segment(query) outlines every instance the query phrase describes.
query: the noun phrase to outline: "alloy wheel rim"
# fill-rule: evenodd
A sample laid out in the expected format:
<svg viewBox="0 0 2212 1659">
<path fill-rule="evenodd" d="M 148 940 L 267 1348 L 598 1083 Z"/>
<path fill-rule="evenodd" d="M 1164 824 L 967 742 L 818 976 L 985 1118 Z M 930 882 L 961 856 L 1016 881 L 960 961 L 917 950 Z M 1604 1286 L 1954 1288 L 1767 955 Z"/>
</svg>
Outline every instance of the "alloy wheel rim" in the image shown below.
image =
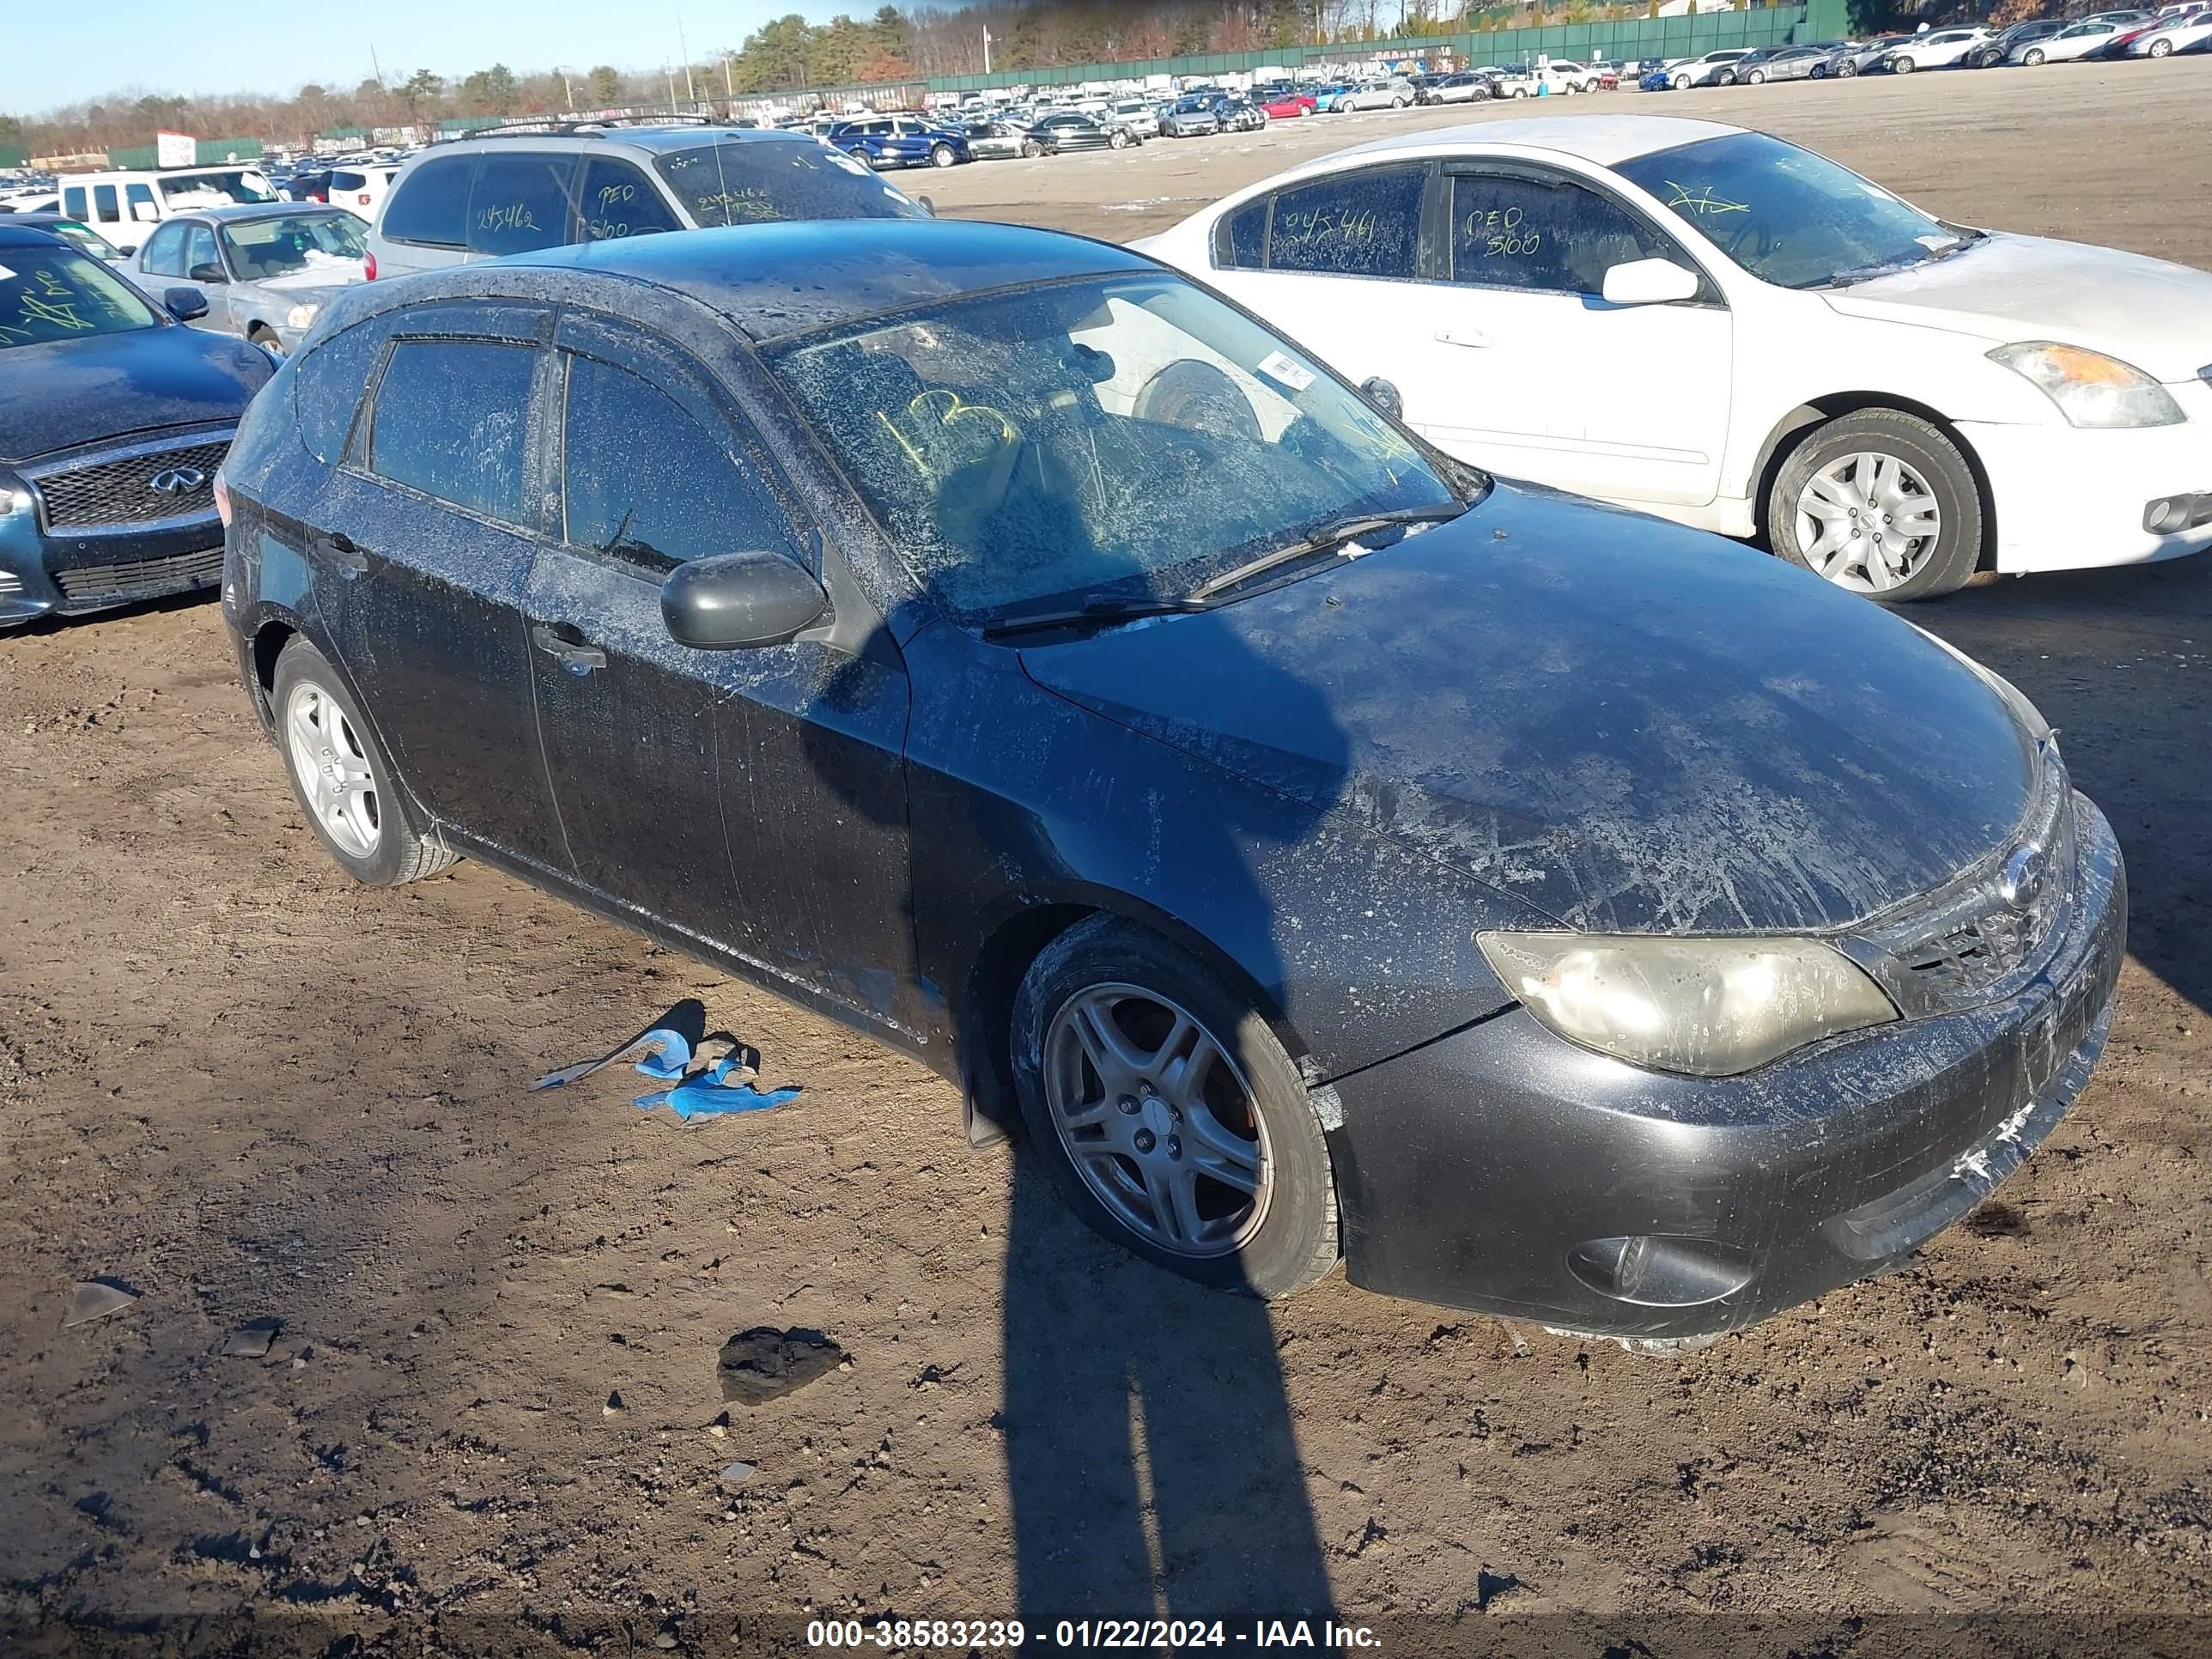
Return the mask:
<svg viewBox="0 0 2212 1659">
<path fill-rule="evenodd" d="M 1070 997 L 1050 1022 L 1043 1049 L 1047 1104 L 1063 1148 L 1087 1188 L 1115 1218 L 1156 1248 L 1190 1259 L 1218 1258 L 1239 1249 L 1264 1222 L 1272 1193 L 1273 1167 L 1265 1130 L 1250 1086 L 1225 1048 L 1198 1019 L 1161 994 L 1131 984 L 1107 982 Z"/>
<path fill-rule="evenodd" d="M 1797 541 L 1808 567 L 1827 580 L 1851 591 L 1877 593 L 1895 589 L 1923 565 L 1942 532 L 1941 509 L 1925 478 L 1898 456 L 1862 450 L 1833 458 L 1807 479 L 1796 506 Z"/>
<path fill-rule="evenodd" d="M 319 823 L 333 842 L 351 856 L 365 859 L 374 854 L 380 839 L 380 809 L 373 769 L 362 741 L 342 708 L 323 688 L 310 680 L 296 684 L 288 697 L 284 717 L 288 751 L 300 787 Z"/>
</svg>

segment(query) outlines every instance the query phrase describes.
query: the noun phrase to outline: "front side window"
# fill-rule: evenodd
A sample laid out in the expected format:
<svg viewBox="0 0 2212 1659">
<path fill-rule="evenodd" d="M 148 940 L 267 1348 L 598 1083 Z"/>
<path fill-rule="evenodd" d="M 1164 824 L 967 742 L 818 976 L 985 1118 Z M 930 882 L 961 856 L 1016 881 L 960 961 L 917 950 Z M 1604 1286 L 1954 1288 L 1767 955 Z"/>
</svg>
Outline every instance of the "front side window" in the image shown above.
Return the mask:
<svg viewBox="0 0 2212 1659">
<path fill-rule="evenodd" d="M 1274 197 L 1267 263 L 1272 270 L 1411 279 L 1416 273 L 1417 250 L 1427 169 L 1423 164 L 1380 167 L 1339 175 L 1282 191 Z"/>
<path fill-rule="evenodd" d="M 675 401 L 637 375 L 586 357 L 570 356 L 568 366 L 562 465 L 566 541 L 570 544 L 623 556 L 659 570 L 702 556 L 760 549 L 787 550 L 791 538 L 769 498 L 707 430 Z"/>
<path fill-rule="evenodd" d="M 660 156 L 654 166 L 694 223 L 705 228 L 788 220 L 925 217 L 921 209 L 898 190 L 874 175 L 865 163 L 817 143 L 761 140 L 706 145 Z"/>
<path fill-rule="evenodd" d="M 681 228 L 653 185 L 635 167 L 617 159 L 590 157 L 584 168 L 580 195 L 580 228 L 585 240 L 616 240 Z"/>
<path fill-rule="evenodd" d="M 568 154 L 489 154 L 480 160 L 470 198 L 467 240 L 469 250 L 491 258 L 560 246 L 569 240 L 569 190 L 576 160 Z"/>
<path fill-rule="evenodd" d="M 1459 499 L 1412 442 L 1317 362 L 1194 284 L 1163 274 L 1079 281 L 959 301 L 769 349 L 771 367 L 835 453 L 920 580 L 946 608 L 971 622 L 1063 596 L 1177 594 L 1353 513 L 1438 510 Z"/>
<path fill-rule="evenodd" d="M 263 281 L 303 273 L 324 273 L 332 282 L 359 274 L 359 264 L 366 252 L 366 227 L 352 214 L 343 211 L 300 214 L 225 225 L 220 234 L 233 269 L 241 281 Z"/>
<path fill-rule="evenodd" d="M 1574 182 L 1522 175 L 1467 173 L 1452 177 L 1452 282 L 1464 285 L 1531 289 L 1583 296 L 1601 295 L 1605 271 L 1613 265 L 1650 258 L 1669 258 L 1674 251 L 1663 238 L 1614 203 Z"/>
<path fill-rule="evenodd" d="M 527 427 L 538 349 L 500 342 L 417 340 L 396 343 L 379 386 L 371 438 L 370 469 L 381 477 L 490 518 L 519 526 L 530 521 L 523 508 Z"/>
<path fill-rule="evenodd" d="M 0 349 L 49 343 L 159 326 L 161 320 L 137 293 L 105 266 L 70 247 L 11 247 L 0 270 Z"/>
<path fill-rule="evenodd" d="M 148 275 L 182 277 L 185 275 L 185 250 L 186 226 L 183 222 L 172 221 L 155 230 L 148 240 L 140 256 L 141 269 Z"/>
<path fill-rule="evenodd" d="M 1656 199 L 1752 275 L 1779 286 L 1798 289 L 1821 287 L 1943 257 L 1978 238 L 1956 231 L 1832 161 L 1763 134 L 1745 131 L 1662 150 L 1619 163 L 1615 170 Z"/>
<path fill-rule="evenodd" d="M 457 248 L 466 246 L 467 210 L 473 167 L 473 157 L 459 156 L 432 160 L 409 175 L 388 203 L 380 233 L 390 240 L 416 245 Z"/>
<path fill-rule="evenodd" d="M 207 225 L 193 222 L 188 227 L 185 255 L 187 276 L 198 280 L 222 280 L 222 270 L 219 263 L 213 232 Z"/>
</svg>

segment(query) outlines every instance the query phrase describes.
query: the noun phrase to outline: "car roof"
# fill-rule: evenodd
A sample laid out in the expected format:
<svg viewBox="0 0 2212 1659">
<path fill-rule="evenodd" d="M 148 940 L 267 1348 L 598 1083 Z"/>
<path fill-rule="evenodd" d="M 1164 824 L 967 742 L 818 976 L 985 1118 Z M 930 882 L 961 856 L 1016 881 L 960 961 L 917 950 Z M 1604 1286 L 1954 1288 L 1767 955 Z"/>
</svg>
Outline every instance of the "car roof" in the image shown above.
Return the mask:
<svg viewBox="0 0 2212 1659">
<path fill-rule="evenodd" d="M 1407 152 L 1446 154 L 1469 149 L 1529 150 L 1570 155 L 1600 166 L 1613 166 L 1639 156 L 1703 140 L 1736 134 L 1746 130 L 1729 125 L 1680 117 L 1606 114 L 1522 117 L 1411 132 L 1381 139 L 1324 159 L 1330 165 L 1350 156 Z"/>
<path fill-rule="evenodd" d="M 48 230 L 33 227 L 0 224 L 0 247 L 39 247 L 49 246 L 72 246 L 65 240 Z"/>
<path fill-rule="evenodd" d="M 1003 287 L 1031 284 L 1086 275 L 1158 270 L 1153 261 L 1121 247 L 1061 233 L 975 221 L 860 219 L 787 222 L 599 241 L 549 249 L 462 268 L 491 274 L 504 267 L 553 267 L 627 276 L 679 292 L 714 308 L 757 340 L 854 321 L 902 307 Z"/>
<path fill-rule="evenodd" d="M 235 204 L 186 210 L 169 216 L 173 218 L 202 219 L 223 224 L 264 219 L 321 216 L 348 215 L 349 210 L 314 203 L 288 201 L 266 204 Z"/>
<path fill-rule="evenodd" d="M 554 144 L 583 149 L 614 143 L 659 154 L 726 143 L 775 143 L 809 142 L 784 129 L 679 125 L 663 125 L 613 126 L 568 131 L 533 131 L 525 128 L 438 143 L 416 154 L 425 157 L 484 149 L 494 151 L 534 143 Z"/>
</svg>

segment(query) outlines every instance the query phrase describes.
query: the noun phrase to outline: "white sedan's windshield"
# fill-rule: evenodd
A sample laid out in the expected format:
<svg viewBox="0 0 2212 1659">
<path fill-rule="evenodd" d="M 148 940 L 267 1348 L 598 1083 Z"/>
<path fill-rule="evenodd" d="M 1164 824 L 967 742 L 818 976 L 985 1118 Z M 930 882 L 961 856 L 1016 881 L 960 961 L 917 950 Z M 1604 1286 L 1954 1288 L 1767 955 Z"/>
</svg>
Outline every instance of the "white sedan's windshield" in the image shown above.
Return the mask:
<svg viewBox="0 0 2212 1659">
<path fill-rule="evenodd" d="M 1753 276 L 1783 287 L 1806 289 L 1920 263 L 1958 246 L 1962 234 L 1833 161 L 1763 134 L 1744 132 L 1694 143 L 1622 161 L 1616 170 L 1656 198 Z"/>
<path fill-rule="evenodd" d="M 357 274 L 365 250 L 364 224 L 349 211 L 306 213 L 228 224 L 221 230 L 234 270 L 241 281 L 263 281 L 309 270 L 327 271 L 332 282 Z"/>
<path fill-rule="evenodd" d="M 1060 284 L 949 303 L 775 352 L 771 363 L 875 509 L 916 574 L 948 608 L 975 620 L 1064 594 L 1182 595 L 1206 579 L 1352 514 L 1435 514 L 1459 498 L 1413 445 L 1326 369 L 1219 301 L 1181 279 L 1149 274 Z"/>
</svg>

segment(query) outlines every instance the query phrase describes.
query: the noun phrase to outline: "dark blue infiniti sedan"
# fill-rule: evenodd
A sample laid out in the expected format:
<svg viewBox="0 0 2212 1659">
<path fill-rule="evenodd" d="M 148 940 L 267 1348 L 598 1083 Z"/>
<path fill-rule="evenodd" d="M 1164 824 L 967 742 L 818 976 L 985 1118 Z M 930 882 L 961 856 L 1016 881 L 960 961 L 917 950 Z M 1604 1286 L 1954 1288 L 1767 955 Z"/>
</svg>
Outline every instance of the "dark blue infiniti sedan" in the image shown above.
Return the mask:
<svg viewBox="0 0 2212 1659">
<path fill-rule="evenodd" d="M 1474 471 L 1426 447 L 1306 352 L 1215 295 L 1126 249 L 1000 225 L 885 221 L 763 225 L 567 248 L 353 291 L 252 408 L 230 459 L 225 605 L 246 689 L 327 851 L 355 878 L 388 886 L 475 856 L 915 1054 L 964 1089 L 973 1139 L 1024 1129 L 1075 1209 L 1109 1237 L 1201 1282 L 1279 1296 L 1344 1264 L 1356 1284 L 1643 1343 L 1704 1340 L 1885 1267 L 1962 1214 L 2025 1158 L 2081 1090 L 2108 1032 L 2127 908 L 2118 849 L 2035 711 L 2013 688 L 1885 611 L 1731 542 Z"/>
<path fill-rule="evenodd" d="M 267 355 L 239 339 L 179 325 L 207 307 L 193 291 L 174 290 L 167 313 L 108 268 L 51 232 L 0 227 L 0 629 L 50 614 L 74 615 L 214 585 L 221 570 L 222 533 L 214 501 L 215 477 L 240 416 L 273 371 Z"/>
</svg>

